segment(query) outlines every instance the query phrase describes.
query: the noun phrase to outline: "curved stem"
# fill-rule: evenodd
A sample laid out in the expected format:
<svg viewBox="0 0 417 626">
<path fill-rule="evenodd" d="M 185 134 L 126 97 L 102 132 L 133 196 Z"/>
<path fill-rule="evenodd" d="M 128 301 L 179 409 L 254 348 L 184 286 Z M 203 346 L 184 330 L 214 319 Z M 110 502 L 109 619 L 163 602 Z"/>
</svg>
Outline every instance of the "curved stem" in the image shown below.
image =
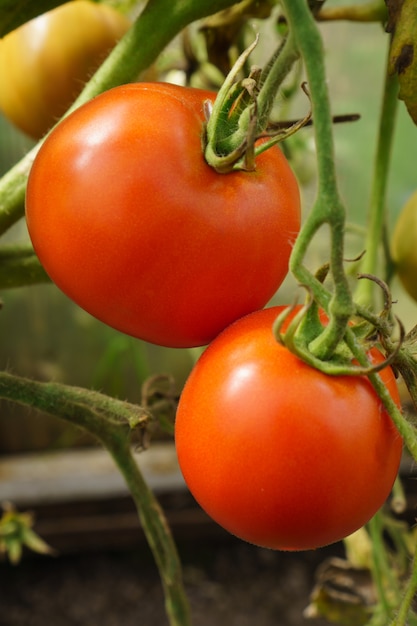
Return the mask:
<svg viewBox="0 0 417 626">
<path fill-rule="evenodd" d="M 322 333 L 309 344 L 308 348 L 314 356 L 324 361 L 330 358 L 343 339 L 360 365 L 367 366 L 366 352 L 347 325 L 349 320 L 355 309 L 344 270 L 343 254 L 344 246 L 345 212 L 338 193 L 334 163 L 331 114 L 323 58 L 323 50 L 319 32 L 305 0 L 284 0 L 288 20 L 305 64 L 311 97 L 316 141 L 319 179 L 317 199 L 295 243 L 290 261 L 290 268 L 295 277 L 311 291 L 318 304 L 328 311 L 330 320 Z M 330 269 L 334 287 L 334 293 L 330 294 L 303 264 L 304 255 L 311 240 L 318 230 L 324 223 L 330 227 L 331 245 Z M 413 457 L 417 460 L 417 442 L 416 429 L 405 419 L 382 382 L 377 373 L 369 374 L 370 380 L 391 416 Z"/>
<path fill-rule="evenodd" d="M 235 4 L 235 0 L 177 0 L 148 0 L 144 9 L 136 21 L 99 68 L 70 109 L 67 114 L 93 97 L 115 86 L 137 80 L 141 72 L 151 64 L 165 47 L 187 24 Z M 27 177 L 33 161 L 43 141 L 42 139 L 21 161 L 7 172 L 0 181 L 0 235 L 24 216 L 24 201 Z"/>
<path fill-rule="evenodd" d="M 149 0 L 141 14 L 123 38 L 99 68 L 70 109 L 71 111 L 100 93 L 115 86 L 136 80 L 141 72 L 148 68 L 166 46 L 185 26 L 194 21 L 212 14 L 235 4 L 235 0 L 180 0 Z"/>
<path fill-rule="evenodd" d="M 386 194 L 395 126 L 398 97 L 398 81 L 396 75 L 390 75 L 386 72 L 384 90 L 375 160 L 371 194 L 367 235 L 365 242 L 366 253 L 363 258 L 360 271 L 367 274 L 377 274 L 378 257 L 383 239 L 383 233 L 386 220 Z M 373 305 L 375 285 L 372 281 L 360 281 L 355 293 L 355 300 L 361 305 L 366 306 Z"/>
<path fill-rule="evenodd" d="M 171 626 L 190 626 L 190 612 L 182 581 L 181 567 L 176 548 L 162 510 L 150 489 L 145 482 L 131 452 L 130 433 L 148 418 L 140 407 L 111 398 L 100 393 L 57 383 L 42 383 L 0 371 L 0 397 L 24 405 L 32 407 L 80 426 L 96 437 L 110 453 L 124 477 L 135 503 L 144 532 L 157 564 L 165 593 L 166 610 Z"/>
<path fill-rule="evenodd" d="M 291 32 L 279 46 L 262 72 L 257 66 L 252 69 L 248 76 L 237 82 L 237 77 L 246 64 L 250 55 L 257 43 L 257 39 L 243 52 L 229 73 L 218 94 L 206 126 L 205 161 L 219 173 L 227 173 L 235 169 L 251 170 L 255 169 L 255 156 L 279 141 L 291 131 L 272 133 L 270 141 L 256 143 L 257 138 L 267 129 L 277 92 L 283 81 L 290 71 L 294 63 L 300 57 Z"/>
<path fill-rule="evenodd" d="M 155 558 L 160 574 L 165 593 L 165 602 L 166 612 L 171 626 L 191 626 L 191 621 L 189 605 L 183 588 L 182 581 L 181 565 L 163 513 L 152 492 L 145 482 L 136 462 L 133 457 L 131 449 L 129 445 L 116 446 L 112 439 L 106 446 L 124 478 L 135 503 L 142 526 L 145 531 L 149 545 Z"/>
<path fill-rule="evenodd" d="M 348 321 L 353 312 L 353 304 L 344 267 L 344 253 L 345 210 L 338 191 L 336 179 L 331 111 L 324 62 L 324 52 L 321 37 L 306 0 L 284 0 L 285 9 L 289 24 L 305 65 L 311 99 L 317 152 L 318 180 L 318 192 L 316 201 L 296 241 L 290 261 L 290 269 L 299 282 L 305 285 L 318 297 L 318 302 L 329 312 L 329 323 L 321 334 L 312 343 L 309 348 L 316 357 L 325 360 L 331 357 L 344 335 Z M 330 269 L 334 285 L 334 294 L 329 298 L 319 298 L 324 295 L 323 289 L 318 290 L 318 282 L 303 265 L 304 256 L 311 239 L 321 226 L 327 223 L 330 228 L 331 247 L 330 258 Z"/>
<path fill-rule="evenodd" d="M 262 73 L 261 78 L 261 88 L 257 99 L 258 115 L 257 133 L 259 134 L 267 128 L 271 113 L 278 89 L 291 70 L 294 64 L 299 58 L 299 52 L 294 40 L 292 32 L 289 33 L 282 46 L 272 58 Z"/>
<path fill-rule="evenodd" d="M 388 390 L 377 373 L 373 373 L 368 375 L 370 381 L 392 419 L 400 434 L 403 439 L 408 450 L 412 457 L 417 461 L 417 430 L 404 416 L 392 398 Z M 351 329 L 347 329 L 345 338 L 346 342 L 354 357 L 360 365 L 366 365 L 367 358 L 362 346 Z M 397 367 L 402 354 L 401 349 L 397 356 L 395 363 Z"/>
</svg>

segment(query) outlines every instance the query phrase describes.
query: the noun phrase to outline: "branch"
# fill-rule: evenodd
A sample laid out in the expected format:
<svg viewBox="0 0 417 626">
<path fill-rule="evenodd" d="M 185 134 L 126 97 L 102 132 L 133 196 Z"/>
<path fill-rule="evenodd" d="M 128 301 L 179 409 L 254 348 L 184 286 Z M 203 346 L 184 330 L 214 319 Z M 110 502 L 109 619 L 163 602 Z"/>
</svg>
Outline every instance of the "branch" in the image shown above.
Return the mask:
<svg viewBox="0 0 417 626">
<path fill-rule="evenodd" d="M 123 476 L 134 500 L 142 526 L 158 567 L 165 593 L 166 610 L 171 626 L 190 626 L 189 607 L 183 587 L 180 560 L 163 512 L 153 494 L 145 482 L 131 451 L 130 435 L 133 430 L 144 425 L 149 417 L 140 407 L 104 395 L 100 393 L 57 383 L 43 383 L 23 378 L 4 372 L 0 372 L 0 397 L 39 410 L 77 425 L 86 430 L 100 441 L 110 453 Z"/>
</svg>

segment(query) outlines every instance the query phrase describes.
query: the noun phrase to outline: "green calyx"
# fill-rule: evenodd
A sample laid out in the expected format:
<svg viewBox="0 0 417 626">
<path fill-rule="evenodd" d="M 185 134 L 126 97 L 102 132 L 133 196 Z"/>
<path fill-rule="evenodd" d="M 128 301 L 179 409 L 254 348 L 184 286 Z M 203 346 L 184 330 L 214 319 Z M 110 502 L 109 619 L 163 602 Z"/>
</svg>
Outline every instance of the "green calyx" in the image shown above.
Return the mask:
<svg viewBox="0 0 417 626">
<path fill-rule="evenodd" d="M 270 123 L 270 115 L 278 89 L 298 57 L 298 53 L 289 35 L 280 46 L 264 70 L 254 65 L 248 76 L 239 79 L 239 75 L 257 44 L 258 38 L 241 54 L 222 86 L 213 105 L 207 104 L 206 115 L 207 119 L 204 150 L 206 162 L 220 173 L 227 173 L 235 170 L 254 171 L 255 161 L 258 155 L 295 132 L 310 120 L 310 113 L 304 118 L 291 124 L 287 127 L 275 129 Z"/>
</svg>

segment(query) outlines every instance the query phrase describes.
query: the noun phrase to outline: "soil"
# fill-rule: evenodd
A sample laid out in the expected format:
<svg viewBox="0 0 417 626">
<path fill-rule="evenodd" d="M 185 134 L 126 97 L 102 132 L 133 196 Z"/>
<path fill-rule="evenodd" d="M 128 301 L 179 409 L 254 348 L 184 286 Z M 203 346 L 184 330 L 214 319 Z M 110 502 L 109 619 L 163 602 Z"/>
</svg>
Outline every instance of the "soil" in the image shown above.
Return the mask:
<svg viewBox="0 0 417 626">
<path fill-rule="evenodd" d="M 0 626 L 168 626 L 161 581 L 132 500 L 126 489 L 118 491 L 103 459 L 98 464 L 101 474 L 91 464 L 94 455 L 90 449 L 86 455 L 76 454 L 71 465 L 65 456 L 65 480 L 59 479 L 64 470 L 48 464 L 42 456 L 41 473 L 36 464 L 26 465 L 15 473 L 10 462 L 3 470 L 3 500 L 12 498 L 20 511 L 31 511 L 35 522 L 34 531 L 56 551 L 55 556 L 40 556 L 26 551 L 20 565 L 14 566 L 0 559 Z M 192 626 L 326 626 L 323 620 L 308 621 L 302 616 L 313 588 L 315 570 L 327 557 L 343 555 L 341 543 L 314 551 L 295 553 L 273 551 L 256 547 L 233 537 L 210 519 L 183 486 L 167 480 L 166 474 L 170 466 L 168 456 L 157 456 L 142 469 L 156 490 L 156 467 L 162 474 L 164 482 L 157 495 L 178 548 L 183 567 L 184 583 L 191 608 Z M 89 493 L 82 490 L 95 477 Z M 102 482 L 106 488 L 103 496 Z"/>
<path fill-rule="evenodd" d="M 164 601 L 159 577 L 146 545 L 134 549 L 103 552 L 85 552 L 54 557 L 28 557 L 18 567 L 0 562 L 0 626 L 147 626 L 163 626 L 168 623 L 164 610 Z M 325 626 L 326 622 L 320 620 L 308 621 L 302 616 L 313 584 L 314 570 L 324 557 L 321 551 L 293 554 L 275 552 L 258 548 L 233 539 L 207 541 L 203 539 L 182 542 L 178 547 L 183 561 L 185 583 L 191 606 L 194 626 L 305 626 L 311 623 L 315 626 Z"/>
</svg>

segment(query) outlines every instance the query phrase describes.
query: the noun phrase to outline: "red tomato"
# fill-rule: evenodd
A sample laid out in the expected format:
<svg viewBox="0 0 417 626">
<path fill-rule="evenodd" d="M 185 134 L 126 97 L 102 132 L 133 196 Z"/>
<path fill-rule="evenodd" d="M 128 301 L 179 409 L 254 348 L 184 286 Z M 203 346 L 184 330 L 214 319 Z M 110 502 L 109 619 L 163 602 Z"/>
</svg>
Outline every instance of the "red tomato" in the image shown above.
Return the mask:
<svg viewBox="0 0 417 626">
<path fill-rule="evenodd" d="M 66 3 L 26 23 L 0 40 L 0 107 L 5 115 L 19 128 L 36 139 L 42 137 L 58 120 L 70 106 L 100 64 L 130 26 L 129 20 L 112 7 L 84 0 Z"/>
<path fill-rule="evenodd" d="M 179 402 L 175 430 L 176 445 L 180 467 L 189 489 L 204 510 L 225 529 L 248 542 L 273 549 L 292 550 L 312 549 L 338 541 L 368 522 L 386 500 L 396 477 L 402 452 L 402 440 L 367 377 L 328 376 L 307 365 L 275 340 L 271 327 L 282 306 L 253 313 L 230 326 L 213 341 L 200 358 L 187 381 Z M 388 366 L 380 374 L 395 401 L 399 404 L 399 396 L 392 370 Z M 371 353 L 373 360 L 380 363 L 383 356 L 374 348 Z"/>
<path fill-rule="evenodd" d="M 274 147 L 258 157 L 256 171 L 218 174 L 204 161 L 201 145 L 203 125 L 203 102 L 214 97 L 213 93 L 167 84 L 128 84 L 111 90 L 94 99 L 63 120 L 45 140 L 33 165 L 28 181 L 26 205 L 28 227 L 33 244 L 41 262 L 53 281 L 72 299 L 97 318 L 123 332 L 157 344 L 175 347 L 205 345 L 234 320 L 265 305 L 287 275 L 289 255 L 300 224 L 299 190 L 294 175 L 281 151 Z"/>
</svg>

